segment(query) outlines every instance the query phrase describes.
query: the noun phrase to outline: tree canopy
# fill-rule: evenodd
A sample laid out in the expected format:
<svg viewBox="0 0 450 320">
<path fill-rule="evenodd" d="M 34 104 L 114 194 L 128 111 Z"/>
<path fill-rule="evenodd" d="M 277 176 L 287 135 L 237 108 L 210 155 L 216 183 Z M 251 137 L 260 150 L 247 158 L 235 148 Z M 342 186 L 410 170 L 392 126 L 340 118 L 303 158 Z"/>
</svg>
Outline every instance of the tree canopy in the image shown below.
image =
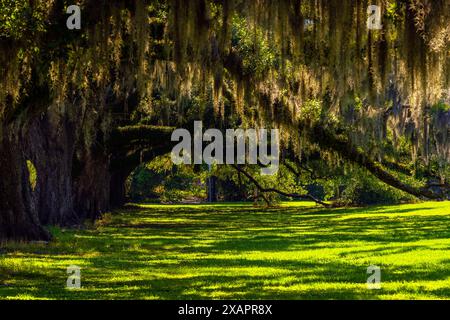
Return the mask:
<svg viewBox="0 0 450 320">
<path fill-rule="evenodd" d="M 138 164 L 170 150 L 169 127 L 190 127 L 193 120 L 203 119 L 210 127 L 271 127 L 280 129 L 283 157 L 295 162 L 307 161 L 318 153 L 323 162 L 330 164 L 353 163 L 362 167 L 387 184 L 418 197 L 441 199 L 448 197 L 450 173 L 450 85 L 450 2 L 446 0 L 392 0 L 364 1 L 311 0 L 259 1 L 233 0 L 156 1 L 134 0 L 101 2 L 90 0 L 81 0 L 82 26 L 80 30 L 68 30 L 66 25 L 68 1 L 2 0 L 0 4 L 0 170 L 2 195 L 0 199 L 0 238 L 45 238 L 41 224 L 75 224 L 86 218 L 94 218 L 109 208 L 112 201 L 120 198 L 126 178 Z M 367 28 L 367 7 L 373 3 L 382 7 L 381 31 Z M 38 178 L 34 189 L 26 183 L 30 175 L 27 165 L 30 161 L 36 168 Z M 410 182 L 401 177 L 406 174 L 416 179 Z"/>
</svg>

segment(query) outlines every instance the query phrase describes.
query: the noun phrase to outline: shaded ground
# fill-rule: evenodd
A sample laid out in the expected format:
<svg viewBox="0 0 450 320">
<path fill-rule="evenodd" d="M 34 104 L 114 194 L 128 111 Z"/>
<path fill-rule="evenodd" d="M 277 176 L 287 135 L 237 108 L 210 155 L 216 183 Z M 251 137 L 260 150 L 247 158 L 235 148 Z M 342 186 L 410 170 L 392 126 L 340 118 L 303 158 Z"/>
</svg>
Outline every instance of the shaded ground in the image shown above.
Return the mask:
<svg viewBox="0 0 450 320">
<path fill-rule="evenodd" d="M 285 204 L 283 208 L 264 210 L 243 204 L 166 206 L 160 205 L 133 206 L 106 216 L 100 223 L 85 230 L 52 230 L 56 240 L 49 244 L 25 244 L 9 243 L 0 248 L 0 299 L 185 299 L 221 298 L 251 299 L 409 299 L 450 298 L 450 202 L 349 209 L 321 209 L 305 202 Z M 82 288 L 78 290 L 66 289 L 66 268 L 70 265 L 81 266 Z M 368 290 L 366 283 L 368 265 L 380 265 L 382 274 L 382 290 Z"/>
</svg>

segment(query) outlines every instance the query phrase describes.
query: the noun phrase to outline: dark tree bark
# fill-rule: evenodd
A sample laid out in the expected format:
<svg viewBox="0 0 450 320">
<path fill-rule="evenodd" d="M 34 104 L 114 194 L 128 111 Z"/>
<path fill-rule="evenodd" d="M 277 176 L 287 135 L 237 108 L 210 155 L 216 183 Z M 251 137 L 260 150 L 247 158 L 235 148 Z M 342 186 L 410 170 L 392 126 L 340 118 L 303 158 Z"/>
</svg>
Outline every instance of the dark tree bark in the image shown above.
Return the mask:
<svg viewBox="0 0 450 320">
<path fill-rule="evenodd" d="M 39 214 L 40 222 L 45 225 L 55 225 L 68 226 L 80 223 L 80 221 L 73 208 L 72 169 L 73 156 L 75 149 L 75 131 L 74 124 L 70 122 L 66 115 L 61 115 L 52 108 L 58 109 L 58 107 L 52 107 L 39 118 L 34 118 L 28 128 L 24 133 L 25 147 L 27 158 L 31 160 L 35 166 L 37 171 L 37 184 L 34 194 L 34 202 Z"/>
<path fill-rule="evenodd" d="M 109 150 L 118 152 L 133 150 L 133 148 L 141 150 L 151 146 L 166 145 L 170 144 L 171 136 L 174 129 L 175 128 L 169 127 L 146 125 L 136 125 L 132 126 L 128 126 L 115 128 L 111 133 L 108 143 Z"/>
<path fill-rule="evenodd" d="M 214 203 L 217 202 L 217 177 L 215 176 L 210 176 L 207 180 L 207 190 L 208 202 Z"/>
<path fill-rule="evenodd" d="M 20 145 L 19 130 L 15 130 L 12 126 L 1 126 L 3 133 L 0 137 L 0 236 L 0 240 L 5 240 L 9 239 L 29 241 L 30 240 L 42 240 L 46 241 L 51 238 L 50 234 L 43 228 L 39 221 L 37 210 L 33 205 L 29 175 Z"/>
<path fill-rule="evenodd" d="M 118 207 L 122 206 L 126 203 L 127 199 L 126 194 L 126 181 L 128 177 L 131 173 L 133 169 L 125 170 L 116 171 L 111 174 L 110 187 L 110 191 L 111 207 Z"/>
<path fill-rule="evenodd" d="M 92 148 L 88 150 L 84 150 L 76 161 L 81 165 L 81 173 L 73 178 L 73 191 L 74 209 L 77 215 L 81 220 L 86 219 L 96 219 L 103 213 L 110 209 L 110 186 L 109 155 L 101 148 Z"/>
</svg>

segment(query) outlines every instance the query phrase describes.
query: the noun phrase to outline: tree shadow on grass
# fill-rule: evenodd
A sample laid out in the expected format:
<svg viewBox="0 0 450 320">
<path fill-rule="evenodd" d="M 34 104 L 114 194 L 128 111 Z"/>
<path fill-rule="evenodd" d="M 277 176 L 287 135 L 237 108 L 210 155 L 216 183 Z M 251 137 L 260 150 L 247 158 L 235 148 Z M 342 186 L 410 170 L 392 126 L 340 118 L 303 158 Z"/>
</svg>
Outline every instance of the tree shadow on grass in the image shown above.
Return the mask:
<svg viewBox="0 0 450 320">
<path fill-rule="evenodd" d="M 242 299 L 376 299 L 383 295 L 401 294 L 415 296 L 420 293 L 443 298 L 450 296 L 450 284 L 442 284 L 450 278 L 449 260 L 442 260 L 440 264 L 398 265 L 382 264 L 384 255 L 399 256 L 421 250 L 434 250 L 426 243 L 415 243 L 425 239 L 430 241 L 450 238 L 450 217 L 439 215 L 398 215 L 386 218 L 378 215 L 360 217 L 351 215 L 360 209 L 333 210 L 322 216 L 322 209 L 296 208 L 263 210 L 246 206 L 196 207 L 184 208 L 161 207 L 120 211 L 111 224 L 95 230 L 69 231 L 49 246 L 19 247 L 21 260 L 46 264 L 45 268 L 31 272 L 27 267 L 14 271 L 0 284 L 0 297 L 14 297 L 25 293 L 37 298 L 83 298 L 142 299 L 146 298 L 181 299 L 233 298 Z M 374 292 L 365 288 L 367 261 L 381 261 L 383 281 L 388 284 L 386 289 Z M 74 259 L 82 262 L 83 290 L 71 293 L 65 287 L 66 275 L 65 264 L 72 264 Z M 363 209 L 363 213 L 390 213 L 387 207 Z M 5 248 L 2 257 L 16 256 L 18 248 Z M 422 288 L 414 283 L 424 281 L 441 284 Z M 432 207 L 424 207 L 404 210 L 410 212 L 428 210 Z M 391 288 L 390 283 L 405 283 Z M 396 209 L 390 212 L 401 213 Z"/>
</svg>

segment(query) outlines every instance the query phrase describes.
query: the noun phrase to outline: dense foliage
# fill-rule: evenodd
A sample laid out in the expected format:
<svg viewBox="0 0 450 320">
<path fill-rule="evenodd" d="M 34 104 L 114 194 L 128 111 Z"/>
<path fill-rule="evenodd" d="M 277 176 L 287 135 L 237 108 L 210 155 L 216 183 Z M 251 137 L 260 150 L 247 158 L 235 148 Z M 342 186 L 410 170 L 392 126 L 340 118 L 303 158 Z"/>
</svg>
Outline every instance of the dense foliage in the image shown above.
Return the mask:
<svg viewBox="0 0 450 320">
<path fill-rule="evenodd" d="M 206 126 L 223 129 L 231 127 L 280 128 L 283 160 L 293 163 L 298 181 L 286 176 L 285 191 L 306 195 L 308 186 L 318 184 L 326 190 L 332 189 L 322 177 L 331 171 L 333 179 L 348 174 L 359 182 L 345 193 L 352 203 L 367 196 L 354 196 L 362 190 L 380 190 L 375 179 L 415 197 L 433 199 L 449 198 L 450 154 L 450 85 L 450 4 L 448 0 L 376 0 L 382 9 L 382 30 L 367 30 L 367 0 L 286 0 L 282 1 L 212 0 L 183 1 L 179 0 L 79 1 L 82 12 L 82 30 L 67 30 L 66 25 L 68 1 L 0 0 L 0 238 L 49 238 L 42 225 L 50 224 L 75 225 L 87 218 L 95 219 L 113 204 L 123 204 L 126 179 L 137 166 L 170 151 L 169 129 L 161 126 L 192 128 L 192 120 L 204 120 Z M 279 176 L 252 181 L 259 191 L 255 196 L 275 197 L 276 192 L 262 192 L 272 188 Z M 252 177 L 254 168 L 249 167 L 242 169 Z"/>
</svg>

